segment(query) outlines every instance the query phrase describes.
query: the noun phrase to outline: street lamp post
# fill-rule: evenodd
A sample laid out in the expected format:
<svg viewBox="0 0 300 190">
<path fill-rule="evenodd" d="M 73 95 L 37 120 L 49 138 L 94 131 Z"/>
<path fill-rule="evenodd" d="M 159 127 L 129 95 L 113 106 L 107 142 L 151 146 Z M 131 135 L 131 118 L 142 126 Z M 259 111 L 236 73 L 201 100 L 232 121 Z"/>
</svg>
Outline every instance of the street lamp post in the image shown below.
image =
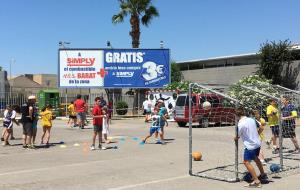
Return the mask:
<svg viewBox="0 0 300 190">
<path fill-rule="evenodd" d="M 67 92 L 68 94 L 67 89 L 66 87 L 65 91 L 66 89 L 65 100 L 65 110 L 66 116 L 67 118 L 68 104 L 68 97 Z M 64 45 L 70 45 L 71 43 L 70 42 L 60 41 L 59 42 L 59 48 L 61 49 L 62 48 L 66 49 L 67 47 Z"/>
</svg>

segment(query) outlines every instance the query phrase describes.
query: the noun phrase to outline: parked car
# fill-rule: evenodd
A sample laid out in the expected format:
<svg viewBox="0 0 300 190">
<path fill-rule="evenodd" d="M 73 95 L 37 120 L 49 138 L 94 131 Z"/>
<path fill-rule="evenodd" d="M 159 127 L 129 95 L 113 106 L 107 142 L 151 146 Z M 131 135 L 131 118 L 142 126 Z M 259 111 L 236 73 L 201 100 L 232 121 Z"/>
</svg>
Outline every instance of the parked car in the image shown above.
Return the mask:
<svg viewBox="0 0 300 190">
<path fill-rule="evenodd" d="M 207 127 L 212 124 L 216 125 L 227 124 L 231 124 L 231 125 L 235 123 L 235 109 L 233 104 L 228 100 L 222 96 L 216 94 L 210 93 L 192 93 L 192 122 L 196 122 L 203 127 Z M 189 98 L 188 94 L 179 94 L 176 101 L 175 110 L 175 120 L 180 127 L 184 127 L 189 121 Z M 210 105 L 208 104 L 212 105 L 210 106 L 203 107 L 203 105 Z"/>
</svg>

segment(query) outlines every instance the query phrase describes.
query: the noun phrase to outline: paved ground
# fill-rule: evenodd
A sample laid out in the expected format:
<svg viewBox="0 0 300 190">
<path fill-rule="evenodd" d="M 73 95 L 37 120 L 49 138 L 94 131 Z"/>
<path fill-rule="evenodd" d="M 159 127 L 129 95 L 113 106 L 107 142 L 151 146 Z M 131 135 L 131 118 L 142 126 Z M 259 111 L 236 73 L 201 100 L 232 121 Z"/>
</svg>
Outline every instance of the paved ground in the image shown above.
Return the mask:
<svg viewBox="0 0 300 190">
<path fill-rule="evenodd" d="M 188 128 L 178 128 L 174 122 L 166 130 L 167 145 L 157 145 L 152 138 L 148 144 L 140 145 L 141 138 L 148 134 L 148 124 L 144 123 L 142 119 L 129 119 L 127 120 L 114 120 L 111 126 L 111 135 L 117 143 L 110 144 L 111 148 L 118 145 L 118 149 L 88 151 L 92 132 L 91 126 L 84 130 L 66 128 L 65 121 L 55 121 L 51 140 L 55 145 L 47 149 L 43 148 L 35 150 L 23 150 L 21 146 L 21 140 L 10 141 L 15 146 L 5 147 L 0 147 L 0 160 L 1 164 L 0 171 L 0 190 L 22 189 L 26 190 L 45 189 L 78 190 L 85 189 L 94 190 L 108 189 L 112 190 L 131 189 L 165 189 L 169 190 L 180 189 L 244 189 L 245 182 L 230 183 L 189 176 L 188 171 Z M 203 161 L 193 163 L 193 167 L 196 172 L 222 165 L 233 164 L 234 147 L 232 139 L 234 131 L 232 127 L 220 127 L 216 128 L 194 128 L 193 142 L 195 150 L 200 150 L 203 154 Z M 268 189 L 272 190 L 279 189 L 299 189 L 300 174 L 295 174 L 277 179 L 273 179 L 271 183 L 264 185 L 262 189 Z M 21 127 L 15 126 L 15 137 L 21 137 Z M 269 149 L 265 149 L 267 156 L 272 156 Z M 38 141 L 40 138 L 41 128 L 38 130 Z M 73 146 L 77 143 L 81 146 Z M 290 146 L 289 141 L 286 146 Z"/>
</svg>

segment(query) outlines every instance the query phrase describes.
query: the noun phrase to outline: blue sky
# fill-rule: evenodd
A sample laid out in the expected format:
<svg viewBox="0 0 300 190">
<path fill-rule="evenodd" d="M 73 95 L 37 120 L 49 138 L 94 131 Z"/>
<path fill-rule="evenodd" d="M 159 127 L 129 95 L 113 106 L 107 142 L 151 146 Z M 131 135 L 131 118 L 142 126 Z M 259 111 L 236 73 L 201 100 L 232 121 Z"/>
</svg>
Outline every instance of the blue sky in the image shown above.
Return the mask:
<svg viewBox="0 0 300 190">
<path fill-rule="evenodd" d="M 157 7 L 160 13 L 160 17 L 154 19 L 149 28 L 141 27 L 141 48 L 159 48 L 160 39 L 165 42 L 165 47 L 171 49 L 171 58 L 176 61 L 189 60 L 257 52 L 261 44 L 267 40 L 280 40 L 289 39 L 294 43 L 300 43 L 299 9 L 300 5 L 300 0 L 176 0 L 154 0 L 153 4 Z M 15 61 L 12 66 L 12 74 L 17 75 L 27 73 L 56 73 L 58 58 L 58 41 L 64 41 L 71 42 L 70 48 L 106 48 L 106 40 L 110 40 L 114 48 L 131 48 L 131 39 L 128 33 L 130 29 L 128 18 L 123 23 L 116 25 L 111 24 L 111 17 L 119 11 L 118 0 L 0 0 L 0 21 L 1 25 L 0 36 L 0 65 L 9 72 L 9 62 L 13 57 Z"/>
</svg>

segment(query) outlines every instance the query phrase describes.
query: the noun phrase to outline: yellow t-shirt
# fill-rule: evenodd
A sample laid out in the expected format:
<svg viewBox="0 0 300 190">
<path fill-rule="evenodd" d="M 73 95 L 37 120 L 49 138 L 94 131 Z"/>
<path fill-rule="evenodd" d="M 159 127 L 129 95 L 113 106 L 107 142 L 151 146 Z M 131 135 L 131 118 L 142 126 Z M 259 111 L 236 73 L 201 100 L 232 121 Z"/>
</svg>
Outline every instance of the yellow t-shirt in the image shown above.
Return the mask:
<svg viewBox="0 0 300 190">
<path fill-rule="evenodd" d="M 266 126 L 266 122 L 265 119 L 261 118 L 260 119 L 259 123 L 260 121 L 260 125 L 264 126 L 265 127 Z M 260 136 L 260 140 L 263 141 L 265 139 L 264 132 L 265 131 L 262 131 L 259 136 Z"/>
<path fill-rule="evenodd" d="M 74 116 L 76 115 L 75 108 L 73 104 L 70 104 L 68 107 L 68 109 L 69 115 Z"/>
<path fill-rule="evenodd" d="M 53 116 L 51 111 L 46 109 L 45 111 L 40 113 L 41 117 L 42 126 L 51 127 L 52 125 L 52 116 Z"/>
<path fill-rule="evenodd" d="M 277 107 L 272 105 L 269 105 L 267 108 L 268 123 L 270 127 L 273 126 L 278 125 L 279 123 L 279 116 Z M 275 112 L 278 114 L 273 114 L 273 112 Z"/>
</svg>

